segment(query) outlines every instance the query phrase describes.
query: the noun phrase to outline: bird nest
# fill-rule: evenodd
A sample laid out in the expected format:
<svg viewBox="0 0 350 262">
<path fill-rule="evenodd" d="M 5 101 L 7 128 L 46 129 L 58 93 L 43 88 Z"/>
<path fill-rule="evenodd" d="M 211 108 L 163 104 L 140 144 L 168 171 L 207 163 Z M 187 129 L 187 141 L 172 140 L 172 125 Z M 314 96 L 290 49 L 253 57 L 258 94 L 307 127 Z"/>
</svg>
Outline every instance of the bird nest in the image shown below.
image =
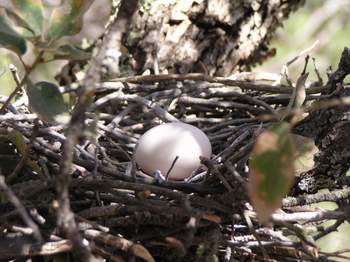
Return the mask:
<svg viewBox="0 0 350 262">
<path fill-rule="evenodd" d="M 241 79 L 211 78 L 200 75 L 170 75 L 166 77 L 156 76 L 139 76 L 95 85 L 95 99 L 86 115 L 85 128 L 74 150 L 69 191 L 69 201 L 80 233 L 90 244 L 92 253 L 111 261 L 222 261 L 280 259 L 311 261 L 318 256 L 315 244 L 303 234 L 295 218 L 276 216 L 272 218 L 273 228 L 259 225 L 246 193 L 246 184 L 248 177 L 248 158 L 257 136 L 270 123 L 261 117 L 272 113 L 288 104 L 291 87 L 270 85 L 260 79 Z M 50 256 L 63 252 L 68 256 L 73 244 L 56 229 L 56 215 L 62 211 L 56 200 L 56 180 L 62 156 L 62 146 L 66 138 L 64 127 L 44 124 L 36 120 L 36 116 L 12 107 L 13 111 L 1 115 L 1 167 L 6 183 L 2 180 L 2 189 L 7 190 L 10 201 L 1 203 L 2 244 L 0 259 L 7 259 L 15 257 Z M 202 159 L 202 164 L 208 167 L 206 171 L 197 173 L 185 181 L 171 181 L 143 174 L 132 161 L 134 148 L 139 138 L 145 131 L 158 124 L 173 121 L 181 121 L 198 127 L 209 137 L 213 150 L 212 159 Z M 288 214 L 294 215 L 293 206 L 300 204 L 293 198 L 283 200 L 283 205 Z M 71 86 L 61 89 L 65 93 L 74 93 L 78 90 Z M 320 90 L 310 89 L 314 94 Z M 308 100 L 314 99 L 311 95 Z"/>
</svg>

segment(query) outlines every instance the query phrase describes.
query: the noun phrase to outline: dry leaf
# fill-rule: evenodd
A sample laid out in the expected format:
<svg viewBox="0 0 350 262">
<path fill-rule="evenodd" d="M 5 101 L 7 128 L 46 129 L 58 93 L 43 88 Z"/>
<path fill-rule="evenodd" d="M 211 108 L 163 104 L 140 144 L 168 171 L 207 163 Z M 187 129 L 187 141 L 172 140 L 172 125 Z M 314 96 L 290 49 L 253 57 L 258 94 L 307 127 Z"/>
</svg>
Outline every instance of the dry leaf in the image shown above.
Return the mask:
<svg viewBox="0 0 350 262">
<path fill-rule="evenodd" d="M 218 216 L 213 214 L 207 213 L 203 213 L 202 218 L 202 219 L 212 222 L 219 224 L 221 223 L 221 218 Z"/>
<path fill-rule="evenodd" d="M 296 176 L 298 176 L 302 173 L 306 172 L 310 170 L 314 167 L 314 157 L 318 152 L 319 151 L 313 139 L 311 138 L 305 137 L 300 135 L 292 134 L 292 138 L 298 152 L 297 153 L 295 163 Z"/>
<path fill-rule="evenodd" d="M 131 253 L 136 256 L 143 259 L 144 260 L 148 262 L 155 262 L 154 258 L 152 256 L 146 248 L 139 244 L 134 244 L 130 249 Z"/>
<path fill-rule="evenodd" d="M 295 148 L 291 137 L 290 128 L 290 124 L 286 122 L 280 122 L 273 125 L 258 137 L 251 154 L 251 159 L 249 163 L 250 172 L 248 186 L 248 192 L 253 206 L 257 214 L 258 220 L 262 223 L 268 222 L 273 212 L 282 206 L 282 199 L 288 192 L 293 181 L 295 171 L 294 173 Z"/>
<path fill-rule="evenodd" d="M 178 251 L 180 256 L 184 256 L 186 253 L 186 249 L 181 241 L 173 237 L 166 237 L 165 239 L 169 245 L 171 247 L 177 250 Z"/>
</svg>

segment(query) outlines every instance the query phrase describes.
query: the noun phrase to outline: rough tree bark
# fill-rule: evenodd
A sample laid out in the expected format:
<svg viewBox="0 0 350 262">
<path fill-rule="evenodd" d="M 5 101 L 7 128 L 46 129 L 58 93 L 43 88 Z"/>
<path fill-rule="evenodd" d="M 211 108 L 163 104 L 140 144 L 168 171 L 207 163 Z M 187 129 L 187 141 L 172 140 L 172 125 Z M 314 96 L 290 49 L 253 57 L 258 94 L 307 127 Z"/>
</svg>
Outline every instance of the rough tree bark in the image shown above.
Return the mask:
<svg viewBox="0 0 350 262">
<path fill-rule="evenodd" d="M 302 135 L 314 138 L 316 146 L 319 148 L 319 152 L 315 157 L 315 167 L 301 176 L 297 181 L 296 192 L 301 192 L 314 193 L 320 189 L 326 188 L 330 189 L 339 188 L 350 184 L 350 179 L 346 175 L 350 165 L 350 152 L 349 148 L 350 140 L 350 106 L 339 106 L 331 109 L 322 109 L 311 114 L 296 126 L 295 131 Z M 330 76 L 327 86 L 330 87 L 328 92 L 329 98 L 338 98 L 345 97 L 350 95 L 349 89 L 343 87 L 343 81 L 350 72 L 350 53 L 348 48 L 344 48 L 337 70 Z"/>
<path fill-rule="evenodd" d="M 169 72 L 185 73 L 190 72 L 199 72 L 219 76 L 226 76 L 241 70 L 246 70 L 257 63 L 261 63 L 265 59 L 274 54 L 275 50 L 267 46 L 274 31 L 291 12 L 295 10 L 303 4 L 304 0 L 253 0 L 249 1 L 241 0 L 234 1 L 226 0 L 184 0 L 180 1 L 165 0 L 152 2 L 148 11 L 140 13 L 133 26 L 133 34 L 129 34 L 129 46 L 137 63 L 137 69 L 154 68 L 155 62 L 162 73 L 166 68 Z"/>
</svg>

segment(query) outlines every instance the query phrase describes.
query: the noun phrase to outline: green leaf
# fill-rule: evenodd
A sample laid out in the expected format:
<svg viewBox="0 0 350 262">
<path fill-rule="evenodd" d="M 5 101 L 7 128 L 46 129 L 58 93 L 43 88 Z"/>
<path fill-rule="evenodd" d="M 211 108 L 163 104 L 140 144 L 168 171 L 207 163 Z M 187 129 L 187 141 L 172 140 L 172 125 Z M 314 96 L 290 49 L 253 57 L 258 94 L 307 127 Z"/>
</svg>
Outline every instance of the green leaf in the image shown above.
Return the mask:
<svg viewBox="0 0 350 262">
<path fill-rule="evenodd" d="M 41 35 L 43 31 L 44 19 L 44 8 L 41 0 L 12 0 L 13 6 L 14 4 L 16 14 L 23 19 L 27 23 L 30 28 L 30 31 L 33 32 L 34 36 L 39 36 Z"/>
<path fill-rule="evenodd" d="M 62 3 L 60 7 L 55 8 L 52 13 L 50 19 L 48 31 L 48 35 L 50 39 L 57 39 L 63 36 L 76 34 L 81 31 L 82 23 L 82 19 L 83 15 L 87 10 L 90 6 L 94 0 L 67 0 Z"/>
<path fill-rule="evenodd" d="M 248 186 L 248 192 L 253 206 L 257 213 L 258 218 L 261 223 L 267 223 L 273 212 L 280 208 L 282 203 L 282 199 L 288 192 L 293 181 L 295 170 L 294 163 L 296 154 L 291 132 L 291 125 L 286 122 L 280 122 L 274 124 L 258 137 L 251 154 L 249 165 L 250 172 Z"/>
<path fill-rule="evenodd" d="M 27 145 L 24 138 L 23 134 L 16 130 L 12 130 L 7 136 L 7 137 L 15 146 L 20 154 L 22 155 L 25 153 Z M 30 159 L 27 159 L 26 164 L 34 171 L 41 176 L 43 175 L 40 167 L 37 162 Z"/>
<path fill-rule="evenodd" d="M 23 136 L 20 132 L 16 130 L 11 130 L 7 136 L 7 137 L 16 147 L 19 153 L 23 155 L 26 149 L 26 144 L 25 140 Z"/>
<path fill-rule="evenodd" d="M 23 54 L 26 52 L 27 48 L 26 44 L 25 39 L 18 34 L 9 24 L 5 16 L 0 16 L 0 45 L 17 53 L 18 54 Z"/>
<path fill-rule="evenodd" d="M 64 123 L 68 121 L 68 110 L 64 102 L 63 96 L 60 92 L 58 87 L 54 84 L 49 82 L 44 81 L 33 84 L 29 81 L 27 83 L 27 92 L 29 103 L 29 107 L 32 112 L 36 113 L 41 120 L 45 122 L 52 123 Z"/>
<path fill-rule="evenodd" d="M 14 22 L 17 27 L 19 27 L 17 30 L 20 35 L 25 38 L 30 38 L 36 35 L 35 34 L 35 33 L 26 20 L 25 20 L 12 10 L 6 9 L 6 13 L 9 18 L 10 18 L 12 22 Z"/>
</svg>

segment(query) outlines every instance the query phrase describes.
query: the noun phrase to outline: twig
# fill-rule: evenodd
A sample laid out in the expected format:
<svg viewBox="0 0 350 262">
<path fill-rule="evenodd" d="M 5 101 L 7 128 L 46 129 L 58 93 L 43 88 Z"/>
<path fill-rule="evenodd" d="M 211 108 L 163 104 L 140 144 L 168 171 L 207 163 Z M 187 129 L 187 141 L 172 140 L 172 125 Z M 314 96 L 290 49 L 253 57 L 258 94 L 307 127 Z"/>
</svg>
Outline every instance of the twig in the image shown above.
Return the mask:
<svg viewBox="0 0 350 262">
<path fill-rule="evenodd" d="M 236 180 L 244 186 L 246 186 L 246 182 L 247 183 L 244 179 L 236 170 L 232 164 L 228 161 L 227 160 L 224 164 L 225 166 L 231 173 Z"/>
<path fill-rule="evenodd" d="M 93 253 L 94 253 L 102 257 L 103 258 L 107 259 L 107 261 L 116 262 L 125 262 L 125 260 L 121 257 L 111 253 L 98 246 L 94 244 L 91 245 L 91 246 Z"/>
<path fill-rule="evenodd" d="M 168 180 L 169 175 L 171 172 L 176 163 L 179 158 L 179 156 L 176 156 L 171 165 L 169 169 L 166 174 L 165 179 Z"/>
<path fill-rule="evenodd" d="M 36 256 L 47 256 L 54 255 L 59 253 L 71 251 L 72 247 L 71 241 L 67 240 L 61 240 L 49 242 L 41 243 L 31 243 L 28 239 L 22 238 L 10 238 L 9 239 L 3 238 L 1 240 L 0 259 L 5 260 L 11 260 L 15 258 L 23 257 Z"/>
<path fill-rule="evenodd" d="M 250 231 L 253 236 L 254 236 L 258 243 L 263 255 L 264 259 L 268 261 L 269 259 L 268 253 L 267 252 L 264 246 L 263 246 L 261 241 L 260 238 L 256 232 L 254 228 L 251 220 L 247 212 L 244 212 L 243 215 Z"/>
<path fill-rule="evenodd" d="M 302 56 L 306 54 L 316 47 L 318 45 L 319 41 L 320 40 L 316 40 L 311 46 L 303 50 L 296 56 L 287 62 L 286 65 L 287 66 L 291 65 L 293 63 Z"/>
<path fill-rule="evenodd" d="M 235 139 L 234 139 L 232 143 L 216 156 L 215 156 L 214 160 L 219 158 L 220 156 L 224 161 L 222 162 L 225 162 L 225 158 L 226 159 L 235 151 L 237 146 L 239 145 L 250 136 L 250 132 L 246 130 L 242 133 Z"/>
<path fill-rule="evenodd" d="M 38 121 L 35 121 L 34 125 L 30 139 L 29 144 L 27 144 L 23 153 L 22 156 L 21 160 L 20 160 L 11 174 L 6 177 L 6 181 L 7 183 L 11 183 L 16 180 L 17 177 L 19 173 L 22 169 L 26 163 L 28 159 L 30 154 L 30 150 L 31 150 L 36 137 L 37 137 L 39 128 Z"/>
<path fill-rule="evenodd" d="M 342 219 L 338 220 L 333 224 L 334 225 L 329 226 L 326 228 L 321 230 L 321 232 L 320 232 L 314 236 L 314 239 L 317 240 L 327 235 L 332 232 L 337 231 L 339 226 L 341 226 L 344 222 L 344 220 Z"/>
<path fill-rule="evenodd" d="M 120 250 L 127 252 L 129 252 L 135 256 L 142 258 L 145 260 L 150 262 L 155 261 L 152 256 L 148 251 L 148 250 L 141 245 L 133 243 L 133 242 L 124 238 L 115 236 L 108 233 L 102 232 L 97 230 L 89 229 L 84 231 L 84 236 L 87 238 L 96 242 L 100 242 L 104 244 L 110 245 Z"/>
<path fill-rule="evenodd" d="M 221 101 L 217 99 L 205 99 L 192 97 L 185 95 L 187 96 L 181 96 L 178 101 L 181 105 L 181 103 L 189 105 L 202 105 L 207 106 L 211 108 L 213 107 L 215 108 L 219 107 L 220 108 L 240 109 L 257 114 L 261 114 L 267 111 L 256 107 L 241 103 L 229 101 Z M 211 109 L 207 110 L 211 112 Z"/>
<path fill-rule="evenodd" d="M 20 201 L 13 192 L 7 185 L 5 182 L 5 177 L 1 175 L 0 176 L 0 188 L 6 196 L 8 199 L 15 207 L 19 213 L 21 217 L 28 227 L 29 227 L 33 230 L 33 234 L 36 240 L 40 243 L 43 241 L 40 231 L 38 227 L 31 218 L 24 207 Z"/>
<path fill-rule="evenodd" d="M 288 207 L 297 206 L 308 205 L 325 201 L 331 201 L 335 202 L 341 200 L 349 198 L 350 194 L 350 188 L 344 188 L 346 189 L 335 190 L 330 192 L 322 193 L 311 194 L 297 197 L 288 197 L 284 199 L 283 200 L 283 207 Z"/>
<path fill-rule="evenodd" d="M 170 81 L 204 81 L 212 83 L 217 83 L 229 86 L 235 86 L 239 87 L 243 90 L 252 90 L 261 92 L 274 93 L 292 93 L 293 91 L 292 87 L 282 86 L 277 86 L 261 84 L 257 84 L 252 82 L 236 80 L 233 80 L 229 78 L 221 77 L 212 77 L 207 75 L 194 73 L 192 74 L 181 74 L 183 75 L 175 74 L 166 74 L 154 75 L 136 76 L 112 79 L 117 82 L 140 83 L 150 83 Z M 325 90 L 329 87 L 325 86 L 321 86 L 319 87 L 313 87 L 306 90 L 307 94 L 319 93 L 323 90 Z"/>
<path fill-rule="evenodd" d="M 286 228 L 295 233 L 296 236 L 304 243 L 312 247 L 317 248 L 317 246 L 314 240 L 311 236 L 306 235 L 302 227 L 298 225 L 294 225 L 294 224 L 283 221 L 279 221 L 273 220 L 276 225 L 282 226 Z"/>
<path fill-rule="evenodd" d="M 32 121 L 36 119 L 38 117 L 34 114 L 21 114 L 5 113 L 7 114 L 0 115 L 0 120 L 1 122 L 10 120 L 15 121 Z"/>
<path fill-rule="evenodd" d="M 7 108 L 8 108 L 9 111 L 14 114 L 18 114 L 18 112 L 16 108 L 10 103 L 9 103 Z M 0 95 L 0 103 L 3 104 L 7 101 L 8 97 L 6 96 Z M 1 114 L 0 116 L 2 116 Z"/>
<path fill-rule="evenodd" d="M 225 187 L 229 192 L 233 191 L 233 189 L 232 187 L 227 180 L 221 173 L 218 169 L 212 162 L 211 160 L 206 158 L 202 156 L 200 156 L 200 160 L 202 164 L 206 166 L 223 184 Z"/>
<path fill-rule="evenodd" d="M 205 98 L 218 97 L 223 97 L 223 98 L 232 96 L 235 97 L 239 98 L 246 101 L 247 103 L 251 104 L 255 104 L 260 106 L 264 108 L 272 114 L 276 113 L 274 109 L 268 104 L 258 98 L 253 97 L 246 94 L 233 91 L 223 90 L 220 88 L 207 88 L 206 92 L 202 95 L 200 96 Z"/>
<path fill-rule="evenodd" d="M 335 257 L 342 258 L 342 259 L 349 260 L 350 258 L 350 256 L 345 256 L 340 254 L 346 253 L 350 253 L 350 249 L 343 249 L 335 252 L 326 252 L 320 251 L 320 253 L 331 257 Z"/>
<path fill-rule="evenodd" d="M 323 85 L 323 80 L 318 69 L 316 65 L 316 59 L 313 57 L 312 59 L 314 67 L 314 70 L 318 80 L 317 82 L 321 85 Z"/>
<path fill-rule="evenodd" d="M 350 215 L 343 211 L 315 211 L 311 212 L 296 212 L 288 214 L 287 213 L 281 214 L 276 213 L 272 215 L 272 216 L 273 221 L 280 222 L 278 221 L 285 222 L 290 222 L 305 221 L 310 222 L 326 220 L 335 219 L 345 219 L 349 217 L 350 217 Z"/>
<path fill-rule="evenodd" d="M 44 52 L 45 51 L 40 51 L 40 52 L 33 63 L 30 67 L 26 67 L 24 64 L 25 73 L 24 77 L 22 79 L 15 89 L 10 95 L 3 105 L 0 110 L 0 114 L 3 114 L 13 98 L 14 98 L 21 89 L 27 80 L 29 76 L 29 75 L 36 66 L 40 61 Z"/>
<path fill-rule="evenodd" d="M 117 93 L 112 93 L 110 94 L 105 96 L 95 101 L 93 110 L 98 110 L 102 108 L 107 103 L 113 100 L 120 101 L 125 101 L 134 102 L 138 104 L 146 106 L 151 109 L 154 110 L 155 114 L 163 120 L 169 122 L 176 122 L 180 121 L 162 108 L 156 103 L 150 101 L 145 98 L 141 97 L 137 95 L 125 95 Z"/>
<path fill-rule="evenodd" d="M 264 121 L 275 121 L 279 118 L 284 117 L 287 115 L 291 114 L 296 115 L 301 115 L 304 113 L 310 113 L 323 109 L 327 109 L 339 106 L 345 106 L 350 105 L 350 97 L 339 97 L 341 98 L 336 98 L 318 101 L 316 101 L 310 105 L 306 105 L 296 110 L 282 110 L 275 115 L 260 115 L 256 117 L 257 120 Z"/>
</svg>

